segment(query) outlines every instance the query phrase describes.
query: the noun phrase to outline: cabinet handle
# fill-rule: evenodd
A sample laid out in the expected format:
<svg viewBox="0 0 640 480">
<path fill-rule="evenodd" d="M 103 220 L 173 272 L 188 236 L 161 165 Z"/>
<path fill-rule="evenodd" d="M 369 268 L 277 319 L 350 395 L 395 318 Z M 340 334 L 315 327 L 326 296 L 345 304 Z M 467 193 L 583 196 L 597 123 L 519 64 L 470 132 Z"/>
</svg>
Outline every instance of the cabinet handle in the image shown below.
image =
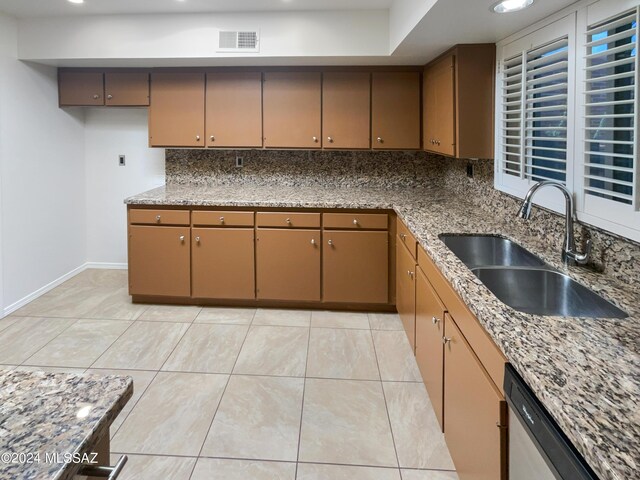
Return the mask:
<svg viewBox="0 0 640 480">
<path fill-rule="evenodd" d="M 156 222 L 159 223 L 161 222 L 161 215 L 157 215 L 156 218 Z"/>
<path fill-rule="evenodd" d="M 224 224 L 225 220 L 224 216 L 221 216 L 219 219 L 220 223 L 223 224 Z"/>
<path fill-rule="evenodd" d="M 182 234 L 179 238 L 180 242 L 183 243 L 184 243 L 185 239 L 185 236 L 183 235 Z"/>
<path fill-rule="evenodd" d="M 434 316 L 432 318 L 432 323 L 435 325 L 437 325 L 440 321 L 441 320 Z"/>
<path fill-rule="evenodd" d="M 358 224 L 358 219 L 356 218 L 353 219 L 353 224 L 357 226 Z"/>
<path fill-rule="evenodd" d="M 214 142 L 215 140 L 215 138 L 212 134 L 210 137 L 210 141 Z"/>
<path fill-rule="evenodd" d="M 311 242 L 309 242 L 313 245 L 316 245 L 316 243 L 315 239 L 311 239 Z"/>
<path fill-rule="evenodd" d="M 196 141 L 200 141 L 200 135 L 196 135 Z"/>
<path fill-rule="evenodd" d="M 110 100 L 114 97 L 110 94 L 108 96 L 107 94 L 107 99 Z"/>
<path fill-rule="evenodd" d="M 314 143 L 317 143 L 318 142 L 318 138 L 315 136 L 312 137 Z"/>
<path fill-rule="evenodd" d="M 379 143 L 383 143 L 383 141 L 382 137 L 377 137 L 377 142 Z"/>
<path fill-rule="evenodd" d="M 93 99 L 99 99 L 100 97 L 100 95 L 96 94 L 94 94 L 93 97 Z"/>
<path fill-rule="evenodd" d="M 328 241 L 328 245 L 333 246 L 333 243 L 331 239 L 329 240 Z"/>
<path fill-rule="evenodd" d="M 195 238 L 196 243 L 200 243 L 200 237 L 198 236 L 196 237 Z"/>
<path fill-rule="evenodd" d="M 108 480 L 116 480 L 119 476 L 128 460 L 127 455 L 122 455 L 114 467 L 89 465 L 81 465 L 78 475 L 84 476 L 104 478 Z"/>
<path fill-rule="evenodd" d="M 452 339 L 449 337 L 442 337 L 442 341 L 444 345 L 446 345 L 450 343 Z"/>
<path fill-rule="evenodd" d="M 400 237 L 404 242 L 406 239 L 406 234 L 402 234 L 401 232 Z"/>
<path fill-rule="evenodd" d="M 330 137 L 327 137 L 327 139 L 329 143 L 333 143 L 333 141 L 334 141 L 332 137 L 328 136 Z"/>
<path fill-rule="evenodd" d="M 285 220 L 288 225 L 291 225 L 291 220 L 292 219 L 288 218 Z"/>
</svg>

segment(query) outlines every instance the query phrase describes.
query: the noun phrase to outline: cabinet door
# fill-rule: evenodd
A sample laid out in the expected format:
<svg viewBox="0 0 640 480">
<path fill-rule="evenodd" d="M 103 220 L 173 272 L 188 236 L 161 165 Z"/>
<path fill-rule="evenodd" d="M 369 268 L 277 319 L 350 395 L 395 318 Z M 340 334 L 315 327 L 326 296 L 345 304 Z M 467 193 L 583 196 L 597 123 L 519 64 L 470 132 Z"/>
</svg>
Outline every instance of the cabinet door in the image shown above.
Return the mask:
<svg viewBox="0 0 640 480">
<path fill-rule="evenodd" d="M 445 318 L 445 334 L 449 341 L 445 347 L 444 372 L 444 428 L 445 438 L 460 480 L 497 480 L 506 478 L 506 430 L 502 427 L 507 425 L 505 402 L 488 376 L 451 317 L 447 314 Z"/>
<path fill-rule="evenodd" d="M 425 149 L 446 155 L 455 156 L 455 150 L 455 63 L 454 55 L 448 55 L 426 69 L 425 74 L 425 89 L 424 93 L 425 107 L 425 116 L 424 135 Z"/>
<path fill-rule="evenodd" d="M 444 316 L 446 308 L 440 300 L 435 291 L 420 268 L 418 267 L 416 277 L 416 333 L 415 346 L 417 363 L 441 428 L 443 427 L 443 400 L 444 348 L 442 340 L 444 333 Z"/>
<path fill-rule="evenodd" d="M 365 149 L 370 148 L 370 74 L 357 72 L 324 72 L 322 89 L 323 147 L 327 149 Z"/>
<path fill-rule="evenodd" d="M 416 262 L 401 241 L 396 240 L 396 307 L 404 326 L 410 344 L 415 353 L 415 278 Z"/>
<path fill-rule="evenodd" d="M 233 299 L 255 299 L 254 253 L 254 229 L 214 228 L 192 228 L 192 296 L 198 298 Z"/>
<path fill-rule="evenodd" d="M 189 227 L 129 226 L 129 294 L 134 295 L 144 295 L 182 297 L 190 296 L 191 287 L 190 282 L 190 256 Z"/>
<path fill-rule="evenodd" d="M 268 72 L 264 74 L 263 98 L 264 118 L 263 130 L 264 134 L 264 146 L 274 148 L 280 147 L 299 148 L 319 148 L 321 133 L 321 74 L 317 72 Z"/>
<path fill-rule="evenodd" d="M 206 143 L 208 147 L 262 147 L 262 76 L 261 72 L 207 73 L 206 84 Z"/>
<path fill-rule="evenodd" d="M 375 303 L 388 303 L 388 231 L 383 231 L 323 231 L 323 301 L 328 302 Z"/>
<path fill-rule="evenodd" d="M 102 72 L 89 72 L 59 71 L 58 77 L 59 97 L 59 106 L 89 106 L 104 105 L 104 81 Z"/>
<path fill-rule="evenodd" d="M 108 106 L 149 106 L 149 72 L 107 72 L 105 75 L 105 104 Z"/>
<path fill-rule="evenodd" d="M 320 230 L 306 230 L 258 229 L 256 235 L 256 259 L 257 299 L 301 301 L 320 301 Z"/>
<path fill-rule="evenodd" d="M 372 75 L 372 145 L 373 149 L 420 149 L 420 74 L 416 72 L 379 72 Z"/>
<path fill-rule="evenodd" d="M 204 146 L 205 96 L 205 73 L 164 73 L 153 73 L 151 81 L 151 99 L 149 113 L 149 124 L 150 146 L 155 147 L 199 147 Z"/>
</svg>

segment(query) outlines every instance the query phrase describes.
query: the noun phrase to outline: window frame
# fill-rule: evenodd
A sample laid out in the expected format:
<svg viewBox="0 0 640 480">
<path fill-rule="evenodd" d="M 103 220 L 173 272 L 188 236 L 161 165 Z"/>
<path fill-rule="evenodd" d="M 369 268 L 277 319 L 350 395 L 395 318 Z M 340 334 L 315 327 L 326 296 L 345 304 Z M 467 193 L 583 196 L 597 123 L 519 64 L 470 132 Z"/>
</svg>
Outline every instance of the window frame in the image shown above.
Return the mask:
<svg viewBox="0 0 640 480">
<path fill-rule="evenodd" d="M 584 0 L 497 43 L 497 67 L 495 99 L 495 138 L 494 187 L 498 190 L 522 199 L 529 188 L 534 185 L 535 181 L 502 173 L 503 151 L 503 133 L 502 62 L 519 52 L 526 51 L 567 35 L 569 40 L 569 81 L 567 109 L 567 187 L 574 193 L 577 220 L 635 241 L 640 241 L 640 159 L 639 152 L 640 142 L 637 134 L 640 130 L 638 124 L 640 101 L 638 97 L 640 78 L 640 60 L 638 54 L 635 59 L 634 150 L 635 175 L 634 183 L 636 203 L 635 208 L 622 203 L 587 194 L 585 190 L 586 117 L 586 47 L 588 27 L 615 17 L 633 8 L 637 9 L 636 21 L 640 20 L 640 0 Z M 564 198 L 557 189 L 543 189 L 537 194 L 533 203 L 564 215 Z M 526 121 L 526 113 L 522 111 L 522 122 Z"/>
</svg>

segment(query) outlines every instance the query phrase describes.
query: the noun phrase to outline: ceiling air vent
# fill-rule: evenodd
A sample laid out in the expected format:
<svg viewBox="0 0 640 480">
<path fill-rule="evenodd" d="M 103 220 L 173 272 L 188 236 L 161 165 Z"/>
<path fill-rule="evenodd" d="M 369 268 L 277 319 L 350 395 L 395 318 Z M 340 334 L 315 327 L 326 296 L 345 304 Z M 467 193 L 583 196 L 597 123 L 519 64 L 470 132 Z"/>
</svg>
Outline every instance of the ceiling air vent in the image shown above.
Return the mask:
<svg viewBox="0 0 640 480">
<path fill-rule="evenodd" d="M 219 31 L 219 43 L 218 52 L 259 52 L 258 41 L 258 31 Z"/>
</svg>

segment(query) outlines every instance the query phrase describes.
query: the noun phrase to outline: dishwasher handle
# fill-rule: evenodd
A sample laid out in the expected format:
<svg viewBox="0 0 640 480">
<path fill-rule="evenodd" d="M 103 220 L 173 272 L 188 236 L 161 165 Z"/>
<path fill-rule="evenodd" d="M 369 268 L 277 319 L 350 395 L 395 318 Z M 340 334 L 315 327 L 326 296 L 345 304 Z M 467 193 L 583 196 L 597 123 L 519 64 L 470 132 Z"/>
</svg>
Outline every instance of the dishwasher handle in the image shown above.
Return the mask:
<svg viewBox="0 0 640 480">
<path fill-rule="evenodd" d="M 128 459 L 127 455 L 122 455 L 115 465 L 114 467 L 103 466 L 85 465 L 79 470 L 78 475 L 84 476 L 105 478 L 108 480 L 116 480 L 119 476 L 125 464 L 127 463 Z"/>
</svg>

